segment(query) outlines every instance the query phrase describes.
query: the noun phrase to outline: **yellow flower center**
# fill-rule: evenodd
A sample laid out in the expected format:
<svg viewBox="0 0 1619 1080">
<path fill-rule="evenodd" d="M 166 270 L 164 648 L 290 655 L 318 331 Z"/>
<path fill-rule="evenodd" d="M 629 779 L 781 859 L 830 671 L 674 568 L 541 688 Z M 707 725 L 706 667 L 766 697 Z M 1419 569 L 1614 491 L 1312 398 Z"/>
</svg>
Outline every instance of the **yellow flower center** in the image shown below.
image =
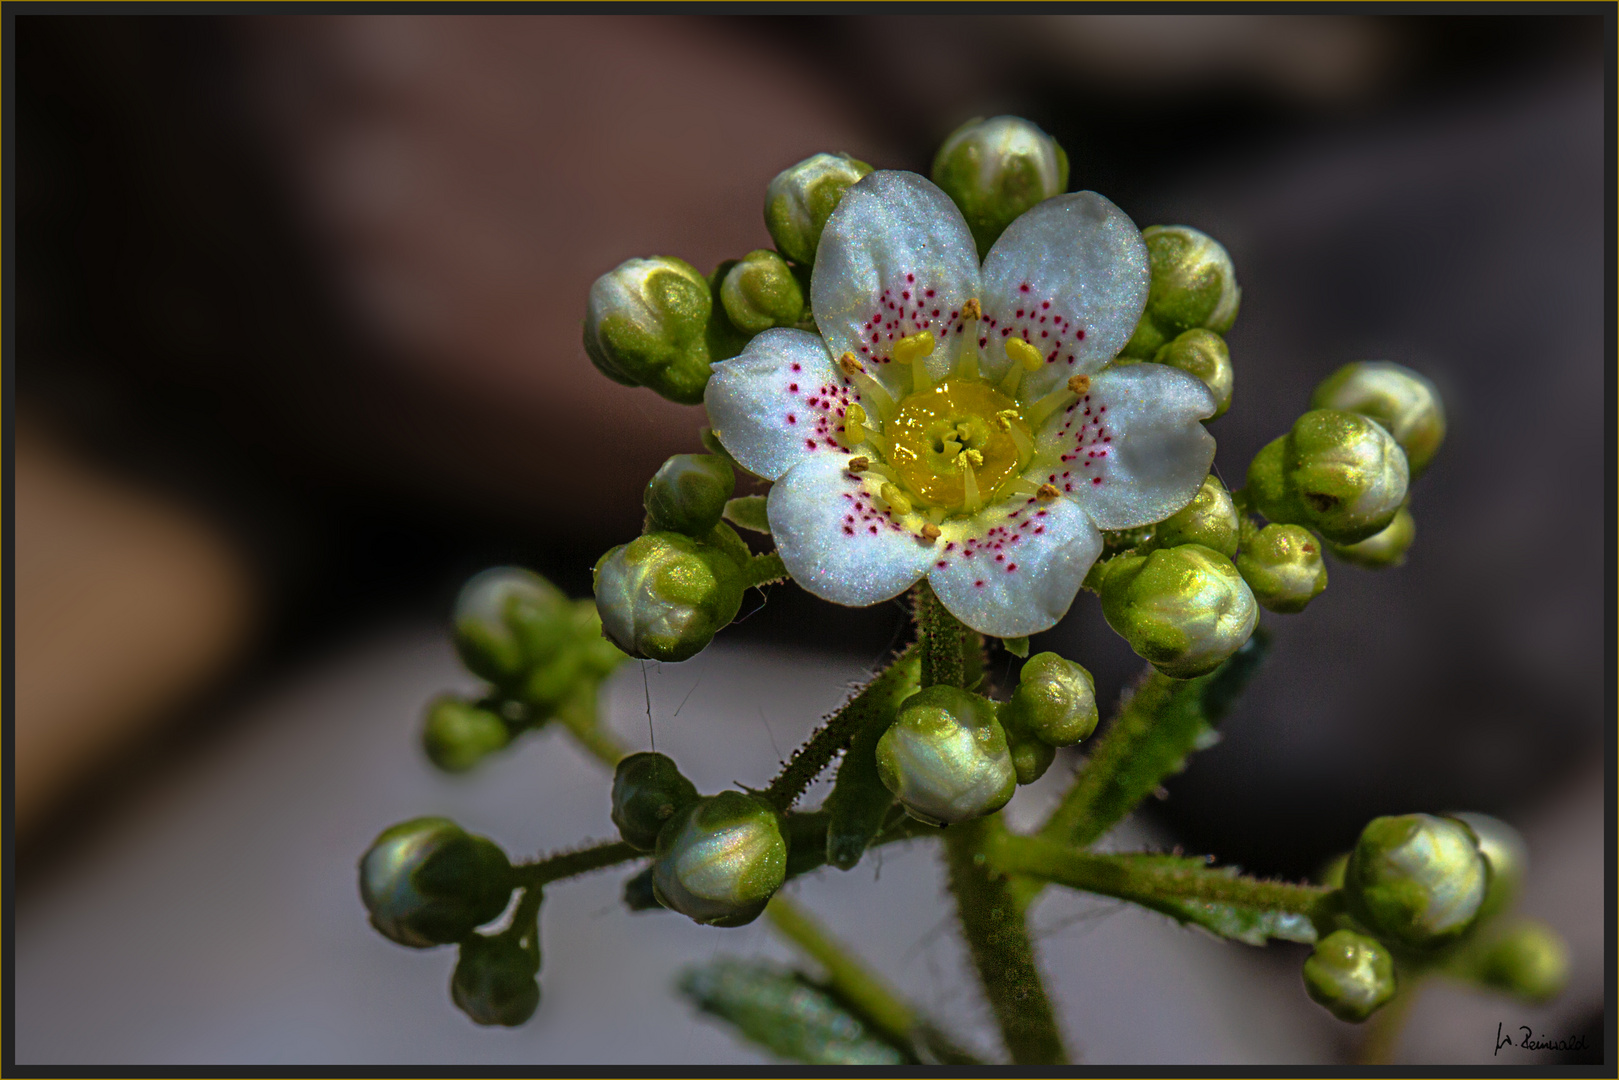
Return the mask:
<svg viewBox="0 0 1619 1080">
<path fill-rule="evenodd" d="M 1032 456 L 1031 430 L 1014 400 L 985 383 L 965 378 L 954 378 L 903 398 L 884 428 L 889 444 L 888 462 L 904 487 L 923 504 L 950 510 L 975 511 L 1007 482 L 1019 475 Z"/>
</svg>

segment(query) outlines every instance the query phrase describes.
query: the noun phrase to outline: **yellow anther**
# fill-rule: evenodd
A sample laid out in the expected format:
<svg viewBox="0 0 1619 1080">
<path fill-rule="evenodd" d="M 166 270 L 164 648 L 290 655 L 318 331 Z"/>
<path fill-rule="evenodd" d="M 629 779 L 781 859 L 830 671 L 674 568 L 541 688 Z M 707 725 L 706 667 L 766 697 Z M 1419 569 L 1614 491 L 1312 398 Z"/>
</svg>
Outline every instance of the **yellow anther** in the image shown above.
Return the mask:
<svg viewBox="0 0 1619 1080">
<path fill-rule="evenodd" d="M 1074 375 L 1067 382 L 1068 389 L 1077 395 L 1083 395 L 1089 392 L 1091 381 L 1087 375 Z"/>
<path fill-rule="evenodd" d="M 982 319 L 982 311 L 979 298 L 970 298 L 962 305 L 960 317 L 963 321 L 970 319 Z"/>
<path fill-rule="evenodd" d="M 909 498 L 895 485 L 891 483 L 884 483 L 879 490 L 880 496 L 888 505 L 893 512 L 903 515 L 911 512 L 912 504 Z"/>
<path fill-rule="evenodd" d="M 897 363 L 908 364 L 931 355 L 935 348 L 935 339 L 929 330 L 902 338 L 893 346 L 892 359 Z"/>
<path fill-rule="evenodd" d="M 962 457 L 965 458 L 968 464 L 973 467 L 981 467 L 984 462 L 983 454 L 978 449 L 968 449 L 963 452 Z"/>
<path fill-rule="evenodd" d="M 1009 359 L 1018 364 L 1027 371 L 1035 371 L 1043 365 L 1044 360 L 1039 351 L 1023 339 L 1017 338 L 1010 338 L 1005 345 L 1005 352 Z"/>
<path fill-rule="evenodd" d="M 871 464 L 870 459 L 864 456 L 856 456 L 849 460 L 846 467 L 849 472 L 855 474 L 863 473 L 869 469 Z"/>
<path fill-rule="evenodd" d="M 1036 493 L 1036 498 L 1044 502 L 1050 502 L 1055 500 L 1060 497 L 1060 492 L 1054 484 L 1048 483 L 1042 483 Z"/>
<path fill-rule="evenodd" d="M 845 414 L 846 423 L 851 423 L 860 425 L 864 425 L 869 421 L 866 413 L 862 406 L 858 404 L 852 404 L 847 407 Z"/>
<path fill-rule="evenodd" d="M 838 360 L 839 367 L 843 370 L 846 375 L 853 376 L 857 374 L 863 374 L 866 370 L 861 362 L 856 358 L 852 352 L 845 352 Z"/>
<path fill-rule="evenodd" d="M 941 535 L 941 530 L 935 523 L 928 522 L 923 524 L 920 530 L 920 534 L 924 540 L 930 543 L 936 542 Z"/>
<path fill-rule="evenodd" d="M 864 427 L 867 417 L 862 407 L 857 404 L 852 404 L 846 409 L 843 430 L 844 439 L 847 446 L 853 447 L 865 441 L 866 435 Z"/>
<path fill-rule="evenodd" d="M 996 429 L 1002 432 L 1009 432 L 1013 427 L 1012 421 L 1019 418 L 1018 410 L 1013 409 L 1005 409 L 996 413 L 993 418 Z"/>
</svg>

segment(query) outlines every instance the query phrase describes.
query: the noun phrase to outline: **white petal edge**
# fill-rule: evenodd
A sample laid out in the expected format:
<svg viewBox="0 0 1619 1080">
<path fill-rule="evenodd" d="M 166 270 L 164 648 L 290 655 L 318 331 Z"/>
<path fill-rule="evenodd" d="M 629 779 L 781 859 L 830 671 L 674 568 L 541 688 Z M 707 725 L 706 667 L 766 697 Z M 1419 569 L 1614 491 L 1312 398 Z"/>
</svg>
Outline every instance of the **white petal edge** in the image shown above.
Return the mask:
<svg viewBox="0 0 1619 1080">
<path fill-rule="evenodd" d="M 850 607 L 868 606 L 898 596 L 923 576 L 932 556 L 931 547 L 919 539 L 916 531 L 924 519 L 914 513 L 907 522 L 898 521 L 881 508 L 875 494 L 882 480 L 869 472 L 858 476 L 847 472 L 848 454 L 809 456 L 793 467 L 770 490 L 765 508 L 773 537 L 789 575 L 805 590 L 823 599 Z"/>
<path fill-rule="evenodd" d="M 1066 613 L 1103 546 L 1101 534 L 1086 513 L 1073 501 L 1058 499 L 1048 503 L 1019 500 L 1006 514 L 978 516 L 972 539 L 954 539 L 955 530 L 946 530 L 951 546 L 938 554 L 928 571 L 929 584 L 948 610 L 975 631 L 999 637 L 1019 637 L 1048 630 Z"/>
<path fill-rule="evenodd" d="M 1015 219 L 987 254 L 982 268 L 984 319 L 980 329 L 984 370 L 996 379 L 1007 369 L 1005 343 L 1015 336 L 1025 339 L 1047 358 L 1047 364 L 1024 377 L 1019 397 L 1034 398 L 1077 374 L 1094 374 L 1117 355 L 1131 337 L 1146 305 L 1150 281 L 1149 253 L 1138 229 L 1127 215 L 1103 196 L 1090 191 L 1054 196 Z"/>
<path fill-rule="evenodd" d="M 938 382 L 951 370 L 970 331 L 962 332 L 961 308 L 967 299 L 980 297 L 980 276 L 975 244 L 960 211 L 944 192 L 917 173 L 876 170 L 848 189 L 822 232 L 812 275 L 811 294 L 816 323 L 834 357 L 851 351 L 898 397 L 910 391 L 914 377 L 909 370 L 887 358 L 898 339 L 928 329 L 937 346 L 926 362 L 931 381 Z"/>
<path fill-rule="evenodd" d="M 1038 454 L 1045 472 L 1030 478 L 1052 482 L 1067 496 L 1080 504 L 1101 529 L 1131 529 L 1164 520 L 1187 505 L 1195 496 L 1211 466 L 1217 445 L 1200 421 L 1214 415 L 1214 396 L 1199 379 L 1178 369 L 1151 363 L 1121 363 L 1091 377 L 1088 394 L 1049 419 L 1037 435 Z"/>
<path fill-rule="evenodd" d="M 777 480 L 802 459 L 817 454 L 844 454 L 835 437 L 847 404 L 859 402 L 859 395 L 850 380 L 833 364 L 823 341 L 813 333 L 777 327 L 755 336 L 737 357 L 715 364 L 703 398 L 710 424 L 724 447 L 746 470 L 771 481 Z"/>
</svg>

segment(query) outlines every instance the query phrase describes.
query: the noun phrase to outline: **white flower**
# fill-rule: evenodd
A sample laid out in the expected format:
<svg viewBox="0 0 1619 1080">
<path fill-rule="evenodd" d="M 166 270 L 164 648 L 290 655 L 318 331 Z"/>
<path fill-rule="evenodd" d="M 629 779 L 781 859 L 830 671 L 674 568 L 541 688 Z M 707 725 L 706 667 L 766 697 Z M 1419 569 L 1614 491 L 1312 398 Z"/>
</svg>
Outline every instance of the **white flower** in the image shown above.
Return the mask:
<svg viewBox="0 0 1619 1080">
<path fill-rule="evenodd" d="M 1125 529 L 1161 521 L 1191 502 L 1208 472 L 1216 446 L 1199 421 L 1213 415 L 1215 400 L 1201 381 L 1177 369 L 1150 363 L 1108 365 L 1128 341 L 1144 309 L 1149 287 L 1148 254 L 1140 233 L 1118 207 L 1091 191 L 1048 198 L 1010 224 L 979 267 L 972 235 L 957 208 L 941 190 L 912 172 L 877 171 L 848 189 L 821 236 L 810 287 L 818 335 L 794 329 L 768 329 L 735 358 L 716 364 L 704 398 L 710 421 L 721 442 L 743 467 L 773 482 L 766 513 L 783 562 L 794 580 L 816 596 L 855 607 L 896 597 L 924 576 L 945 606 L 968 626 L 990 635 L 1013 638 L 1048 629 L 1066 612 L 1102 546 L 1101 529 Z"/>
</svg>

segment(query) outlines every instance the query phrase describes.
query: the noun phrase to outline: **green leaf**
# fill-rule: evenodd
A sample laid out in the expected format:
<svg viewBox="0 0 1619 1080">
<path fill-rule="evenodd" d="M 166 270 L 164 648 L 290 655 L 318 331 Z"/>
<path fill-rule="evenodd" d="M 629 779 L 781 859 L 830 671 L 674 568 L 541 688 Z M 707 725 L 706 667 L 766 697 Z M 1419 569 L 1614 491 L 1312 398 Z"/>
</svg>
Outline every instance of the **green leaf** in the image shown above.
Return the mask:
<svg viewBox="0 0 1619 1080">
<path fill-rule="evenodd" d="M 1189 899 L 1171 899 L 1151 900 L 1142 898 L 1132 902 L 1170 916 L 1185 925 L 1195 925 L 1217 936 L 1256 946 L 1264 945 L 1267 940 L 1275 939 L 1312 944 L 1317 940 L 1316 930 L 1309 917 L 1301 914 L 1237 905 Z M 1204 860 L 1176 856 L 1141 854 L 1121 857 L 1141 866 L 1191 870 L 1236 877 L 1239 871 L 1233 866 L 1212 868 Z"/>
<path fill-rule="evenodd" d="M 676 986 L 698 1008 L 731 1024 L 740 1035 L 780 1058 L 815 1065 L 885 1065 L 914 1064 L 916 1060 L 872 1033 L 867 1025 L 804 975 L 769 962 L 723 958 L 684 969 Z"/>
<path fill-rule="evenodd" d="M 876 760 L 876 744 L 890 726 L 901 702 L 915 692 L 920 671 L 920 653 L 911 651 L 871 685 L 870 707 L 853 735 L 838 770 L 835 783 L 823 806 L 828 815 L 825 850 L 827 862 L 846 871 L 857 865 L 871 840 L 878 834 L 895 799 L 879 778 Z"/>
<path fill-rule="evenodd" d="M 725 505 L 723 515 L 725 520 L 738 527 L 769 535 L 770 529 L 766 515 L 766 497 L 761 495 L 749 495 L 730 499 Z"/>
</svg>

